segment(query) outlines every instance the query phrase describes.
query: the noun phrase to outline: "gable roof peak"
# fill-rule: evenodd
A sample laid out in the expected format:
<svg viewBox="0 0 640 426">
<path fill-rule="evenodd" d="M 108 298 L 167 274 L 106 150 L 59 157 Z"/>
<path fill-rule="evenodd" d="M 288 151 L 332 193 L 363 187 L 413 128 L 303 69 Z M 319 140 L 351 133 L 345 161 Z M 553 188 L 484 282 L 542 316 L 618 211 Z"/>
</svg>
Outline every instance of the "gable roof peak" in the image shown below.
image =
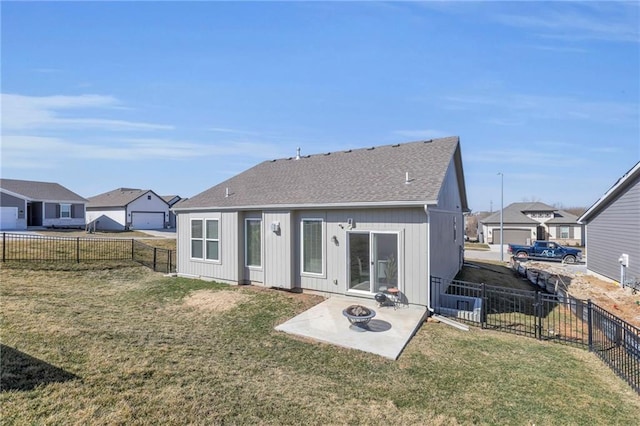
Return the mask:
<svg viewBox="0 0 640 426">
<path fill-rule="evenodd" d="M 457 175 L 463 210 L 467 208 L 467 204 L 459 140 L 457 136 L 426 141 L 421 141 L 336 151 L 302 156 L 297 160 L 291 157 L 264 161 L 241 173 L 226 180 L 191 198 L 180 205 L 181 209 L 264 207 L 273 206 L 344 205 L 385 203 L 394 204 L 415 204 L 433 202 L 438 200 L 447 171 L 452 163 Z M 412 185 L 405 185 L 407 172 L 409 172 Z M 225 196 L 228 187 L 233 196 Z"/>
</svg>

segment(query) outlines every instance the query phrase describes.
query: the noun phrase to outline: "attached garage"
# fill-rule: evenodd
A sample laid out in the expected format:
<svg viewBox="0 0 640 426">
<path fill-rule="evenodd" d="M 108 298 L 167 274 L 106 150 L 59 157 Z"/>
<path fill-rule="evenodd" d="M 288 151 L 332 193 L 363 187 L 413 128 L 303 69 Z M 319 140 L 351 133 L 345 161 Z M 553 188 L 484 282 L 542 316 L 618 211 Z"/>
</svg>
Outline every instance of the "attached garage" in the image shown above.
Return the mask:
<svg viewBox="0 0 640 426">
<path fill-rule="evenodd" d="M 504 244 L 518 244 L 523 245 L 531 243 L 531 230 L 527 229 L 503 229 L 504 233 Z M 501 244 L 501 232 L 500 228 L 494 228 L 492 232 L 493 238 L 493 244 Z"/>
<path fill-rule="evenodd" d="M 14 230 L 18 228 L 18 207 L 0 207 L 0 229 L 5 230 Z"/>
<path fill-rule="evenodd" d="M 132 219 L 131 224 L 131 229 L 160 229 L 164 228 L 165 218 L 165 214 L 161 212 L 131 212 Z"/>
</svg>

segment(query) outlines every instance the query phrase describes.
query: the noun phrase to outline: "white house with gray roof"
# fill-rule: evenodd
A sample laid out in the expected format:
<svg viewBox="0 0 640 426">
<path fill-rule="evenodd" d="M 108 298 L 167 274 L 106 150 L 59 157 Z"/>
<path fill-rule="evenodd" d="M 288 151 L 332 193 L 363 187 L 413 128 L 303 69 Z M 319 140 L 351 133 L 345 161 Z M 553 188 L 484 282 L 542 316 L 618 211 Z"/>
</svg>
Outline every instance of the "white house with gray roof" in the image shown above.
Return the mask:
<svg viewBox="0 0 640 426">
<path fill-rule="evenodd" d="M 560 244 L 569 245 L 584 245 L 583 225 L 579 224 L 577 216 L 541 202 L 517 202 L 509 205 L 503 209 L 502 218 L 505 244 L 530 244 L 534 241 L 539 240 L 555 241 Z M 500 244 L 501 240 L 500 217 L 500 210 L 481 220 L 481 241 L 491 244 Z"/>
<path fill-rule="evenodd" d="M 579 218 L 580 222 L 586 224 L 587 269 L 589 273 L 616 281 L 621 282 L 624 278 L 625 282 L 640 283 L 640 161 L 628 171 L 596 202 Z"/>
<path fill-rule="evenodd" d="M 137 229 L 141 230 L 150 229 L 162 229 L 170 226 L 169 202 L 151 190 L 130 188 L 119 188 L 108 192 L 91 197 L 87 206 L 87 223 L 92 229 L 101 230 L 122 230 Z"/>
<path fill-rule="evenodd" d="M 85 211 L 86 199 L 57 183 L 11 179 L 0 179 L 0 230 L 25 230 L 29 227 L 54 227 L 65 228 L 84 227 L 85 221 Z"/>
<path fill-rule="evenodd" d="M 301 289 L 371 298 L 378 292 L 395 286 L 407 303 L 426 306 L 430 304 L 429 284 L 431 275 L 451 280 L 460 269 L 463 261 L 464 231 L 463 212 L 468 210 L 459 139 L 451 137 L 441 139 L 309 155 L 266 161 L 173 207 L 177 215 L 177 238 L 178 274 L 236 284 L 248 284 L 289 289 Z"/>
</svg>

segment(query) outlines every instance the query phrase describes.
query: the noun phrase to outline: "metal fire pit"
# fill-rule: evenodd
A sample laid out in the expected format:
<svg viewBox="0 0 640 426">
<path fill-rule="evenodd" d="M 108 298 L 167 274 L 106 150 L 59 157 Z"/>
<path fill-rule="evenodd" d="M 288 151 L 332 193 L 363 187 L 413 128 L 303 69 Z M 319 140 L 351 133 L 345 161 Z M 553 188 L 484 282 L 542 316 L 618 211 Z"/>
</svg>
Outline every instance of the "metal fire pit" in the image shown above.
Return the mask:
<svg viewBox="0 0 640 426">
<path fill-rule="evenodd" d="M 352 326 L 366 328 L 366 327 L 370 320 L 376 316 L 376 312 L 374 310 L 361 305 L 351 305 L 342 311 L 343 315 L 348 319 Z"/>
</svg>

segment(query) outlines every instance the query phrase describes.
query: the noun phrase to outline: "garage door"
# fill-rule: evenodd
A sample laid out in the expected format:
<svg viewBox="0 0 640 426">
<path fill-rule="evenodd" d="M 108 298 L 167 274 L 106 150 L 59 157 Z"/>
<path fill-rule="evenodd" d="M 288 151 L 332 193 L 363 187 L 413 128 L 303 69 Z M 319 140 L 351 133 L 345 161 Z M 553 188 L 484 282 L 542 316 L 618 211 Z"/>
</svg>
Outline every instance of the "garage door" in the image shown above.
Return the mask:
<svg viewBox="0 0 640 426">
<path fill-rule="evenodd" d="M 0 207 L 0 229 L 5 230 L 10 230 L 17 229 L 18 209 L 17 207 Z"/>
<path fill-rule="evenodd" d="M 531 235 L 531 230 L 515 229 L 504 229 L 504 234 L 505 238 L 504 243 L 507 244 L 518 244 L 522 245 L 530 243 Z M 493 244 L 501 244 L 501 236 L 500 229 L 493 229 Z"/>
<path fill-rule="evenodd" d="M 162 229 L 164 226 L 164 213 L 150 212 L 132 212 L 132 229 Z"/>
</svg>

